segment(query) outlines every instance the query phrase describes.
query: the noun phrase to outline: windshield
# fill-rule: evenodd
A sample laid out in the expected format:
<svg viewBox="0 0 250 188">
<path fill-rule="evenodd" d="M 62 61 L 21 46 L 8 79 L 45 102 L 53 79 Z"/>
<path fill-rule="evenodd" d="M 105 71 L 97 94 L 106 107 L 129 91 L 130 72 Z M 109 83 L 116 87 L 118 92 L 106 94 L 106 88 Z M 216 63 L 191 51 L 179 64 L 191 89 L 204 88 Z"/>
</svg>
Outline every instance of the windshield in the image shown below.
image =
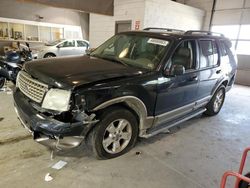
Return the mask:
<svg viewBox="0 0 250 188">
<path fill-rule="evenodd" d="M 147 36 L 143 36 L 130 34 L 118 34 L 113 37 L 107 41 L 99 47 L 93 52 L 89 55 L 100 58 L 114 60 L 118 62 L 122 62 L 123 64 L 127 64 L 128 66 L 132 66 L 142 68 L 149 70 L 155 69 L 160 62 L 164 55 L 169 44 L 169 40 L 153 38 Z"/>
<path fill-rule="evenodd" d="M 46 44 L 48 46 L 52 46 L 56 45 L 64 40 L 65 39 L 61 39 L 59 40 L 51 41 Z"/>
</svg>

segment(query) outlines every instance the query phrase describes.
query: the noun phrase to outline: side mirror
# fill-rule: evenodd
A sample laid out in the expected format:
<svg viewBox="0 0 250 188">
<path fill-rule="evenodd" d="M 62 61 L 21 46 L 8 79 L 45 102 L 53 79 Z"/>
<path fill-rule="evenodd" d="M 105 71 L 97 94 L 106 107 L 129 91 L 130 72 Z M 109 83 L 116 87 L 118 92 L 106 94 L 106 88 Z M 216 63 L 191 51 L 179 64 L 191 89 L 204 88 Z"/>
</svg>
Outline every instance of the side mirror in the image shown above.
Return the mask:
<svg viewBox="0 0 250 188">
<path fill-rule="evenodd" d="M 62 47 L 59 45 L 55 46 L 59 49 Z"/>
<path fill-rule="evenodd" d="M 173 65 L 171 68 L 171 72 L 170 70 L 171 74 L 171 75 L 178 76 L 176 75 L 181 75 L 185 74 L 185 67 L 182 65 Z"/>
</svg>

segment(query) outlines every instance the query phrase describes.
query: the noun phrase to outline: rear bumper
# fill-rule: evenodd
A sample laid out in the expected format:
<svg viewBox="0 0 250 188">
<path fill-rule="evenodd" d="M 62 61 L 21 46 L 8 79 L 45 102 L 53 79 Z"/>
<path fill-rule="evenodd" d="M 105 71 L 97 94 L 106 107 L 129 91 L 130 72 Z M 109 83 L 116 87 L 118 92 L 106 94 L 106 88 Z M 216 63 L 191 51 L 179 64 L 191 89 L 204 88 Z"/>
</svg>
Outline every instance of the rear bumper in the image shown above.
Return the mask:
<svg viewBox="0 0 250 188">
<path fill-rule="evenodd" d="M 15 109 L 17 115 L 23 126 L 31 132 L 35 140 L 40 143 L 47 146 L 52 147 L 56 147 L 59 149 L 70 148 L 78 146 L 82 141 L 92 126 L 89 124 L 83 124 L 82 122 L 70 123 L 65 123 L 44 115 L 35 110 L 32 106 L 27 98 L 21 93 L 19 89 L 15 89 L 13 93 Z"/>
</svg>

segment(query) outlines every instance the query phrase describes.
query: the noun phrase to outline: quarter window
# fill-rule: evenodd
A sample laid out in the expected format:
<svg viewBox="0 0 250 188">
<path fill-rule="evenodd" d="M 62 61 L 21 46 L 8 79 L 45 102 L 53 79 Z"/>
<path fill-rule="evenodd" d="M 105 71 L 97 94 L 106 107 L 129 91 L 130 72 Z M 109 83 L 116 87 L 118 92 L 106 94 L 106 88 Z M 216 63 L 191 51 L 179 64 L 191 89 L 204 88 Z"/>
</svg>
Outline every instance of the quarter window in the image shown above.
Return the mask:
<svg viewBox="0 0 250 188">
<path fill-rule="evenodd" d="M 203 68 L 210 67 L 214 66 L 218 64 L 218 51 L 217 46 L 215 42 L 216 41 L 208 40 L 204 40 L 200 41 L 201 54 L 200 55 L 200 68 Z"/>
</svg>

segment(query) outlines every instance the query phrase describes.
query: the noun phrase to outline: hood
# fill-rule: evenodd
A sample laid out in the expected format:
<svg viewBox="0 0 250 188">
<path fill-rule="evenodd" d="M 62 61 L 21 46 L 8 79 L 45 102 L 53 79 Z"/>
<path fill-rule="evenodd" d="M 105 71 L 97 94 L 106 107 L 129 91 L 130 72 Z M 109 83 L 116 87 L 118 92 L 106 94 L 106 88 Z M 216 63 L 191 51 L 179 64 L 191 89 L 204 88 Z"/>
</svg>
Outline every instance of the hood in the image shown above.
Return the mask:
<svg viewBox="0 0 250 188">
<path fill-rule="evenodd" d="M 139 69 L 122 65 L 117 63 L 93 57 L 87 56 L 73 56 L 69 57 L 57 58 L 44 59 L 26 63 L 23 69 L 33 77 L 51 86 L 60 88 L 69 89 L 85 84 L 112 79 L 116 78 L 129 77 L 141 74 L 144 70 Z"/>
</svg>

